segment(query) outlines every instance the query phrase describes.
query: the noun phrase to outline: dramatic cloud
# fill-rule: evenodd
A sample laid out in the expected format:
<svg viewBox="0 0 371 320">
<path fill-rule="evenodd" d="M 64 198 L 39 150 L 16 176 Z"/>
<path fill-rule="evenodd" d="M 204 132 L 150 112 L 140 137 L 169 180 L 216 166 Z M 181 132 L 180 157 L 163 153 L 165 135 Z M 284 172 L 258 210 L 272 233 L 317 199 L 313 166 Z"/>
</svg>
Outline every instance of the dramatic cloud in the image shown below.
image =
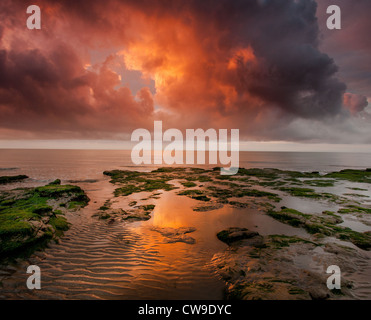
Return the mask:
<svg viewBox="0 0 371 320">
<path fill-rule="evenodd" d="M 344 106 L 349 109 L 352 114 L 354 114 L 358 113 L 362 111 L 368 106 L 368 102 L 366 97 L 361 95 L 357 95 L 349 93 L 344 94 Z"/>
<path fill-rule="evenodd" d="M 158 8 L 151 6 L 147 7 L 146 17 L 140 21 L 140 27 L 146 30 L 155 30 L 131 42 L 123 52 L 129 67 L 143 72 L 156 80 L 157 97 L 159 104 L 169 109 L 186 115 L 190 122 L 202 126 L 207 117 L 214 125 L 229 122 L 245 127 L 246 132 L 257 124 L 278 116 L 274 121 L 289 120 L 296 117 L 321 119 L 341 112 L 342 97 L 346 86 L 335 78 L 337 68 L 332 59 L 318 50 L 318 28 L 316 16 L 316 2 L 307 1 L 209 1 L 185 1 L 182 5 Z M 143 2 L 137 1 L 135 6 L 142 6 Z M 156 17 L 155 21 L 147 17 Z M 192 112 L 196 107 L 197 113 Z"/>
<path fill-rule="evenodd" d="M 0 136 L 15 132 L 18 137 L 88 137 L 100 138 L 123 137 L 135 128 L 152 126 L 154 119 L 162 119 L 166 127 L 189 128 L 239 128 L 243 137 L 253 139 L 265 139 L 306 140 L 317 139 L 318 130 L 303 130 L 311 125 L 344 129 L 351 122 L 348 110 L 354 113 L 365 109 L 366 90 L 357 93 L 355 81 L 349 73 L 339 81 L 337 64 L 327 52 L 321 41 L 321 26 L 326 15 L 317 13 L 317 3 L 313 0 L 222 0 L 152 1 L 146 0 L 68 1 L 32 1 L 42 9 L 42 30 L 29 30 L 25 27 L 27 2 L 5 0 L 0 6 Z M 351 90 L 355 95 L 346 94 L 348 81 L 352 84 Z M 339 136 L 329 132 L 323 139 Z M 335 44 L 329 44 L 329 52 L 333 50 Z M 354 132 L 349 135 L 356 137 L 358 133 Z"/>
<path fill-rule="evenodd" d="M 371 21 L 370 17 L 371 7 L 371 2 L 368 0 L 359 0 L 355 1 L 343 0 L 337 0 L 336 3 L 341 9 L 342 13 L 342 29 L 334 31 L 326 29 L 326 18 L 327 20 L 326 9 L 328 5 L 336 4 L 331 0 L 322 0 L 318 2 L 318 10 L 319 24 L 323 38 L 320 48 L 332 56 L 337 64 L 340 66 L 339 73 L 339 78 L 346 82 L 349 91 L 358 94 L 371 98 L 371 39 L 369 30 L 371 30 Z"/>
</svg>

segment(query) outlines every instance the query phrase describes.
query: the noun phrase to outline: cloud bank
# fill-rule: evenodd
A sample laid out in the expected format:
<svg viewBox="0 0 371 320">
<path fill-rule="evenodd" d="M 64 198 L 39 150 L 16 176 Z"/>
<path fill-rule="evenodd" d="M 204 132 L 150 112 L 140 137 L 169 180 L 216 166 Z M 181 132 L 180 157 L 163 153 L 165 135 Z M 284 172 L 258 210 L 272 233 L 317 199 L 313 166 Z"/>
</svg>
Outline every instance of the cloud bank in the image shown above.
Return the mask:
<svg viewBox="0 0 371 320">
<path fill-rule="evenodd" d="M 181 1 L 118 0 L 96 1 L 32 1 L 42 9 L 42 30 L 27 30 L 26 23 L 26 2 L 5 0 L 0 4 L 0 138 L 105 138 L 126 137 L 136 128 L 151 128 L 154 120 L 163 120 L 165 126 L 177 128 L 239 128 L 244 139 L 267 140 L 358 142 L 369 142 L 369 122 L 357 114 L 367 113 L 367 99 L 365 90 L 358 92 L 353 77 L 339 77 L 339 64 L 325 51 L 321 20 L 315 0 Z M 334 44 L 327 46 L 331 53 Z M 364 2 L 364 9 L 371 6 Z M 349 92 L 348 80 L 352 85 Z"/>
</svg>

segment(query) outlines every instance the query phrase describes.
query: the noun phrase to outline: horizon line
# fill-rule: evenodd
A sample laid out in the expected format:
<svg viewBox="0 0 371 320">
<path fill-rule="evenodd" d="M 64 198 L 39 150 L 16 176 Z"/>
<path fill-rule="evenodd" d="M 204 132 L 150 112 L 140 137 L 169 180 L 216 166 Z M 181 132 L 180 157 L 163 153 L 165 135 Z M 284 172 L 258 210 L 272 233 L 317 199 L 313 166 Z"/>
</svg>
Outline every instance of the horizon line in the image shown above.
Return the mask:
<svg viewBox="0 0 371 320">
<path fill-rule="evenodd" d="M 307 142 L 272 141 L 249 141 L 243 140 L 239 142 L 239 152 L 316 152 L 321 153 L 325 152 L 332 153 L 359 153 L 366 154 L 371 153 L 371 144 L 362 143 L 354 144 L 349 143 Z M 130 151 L 137 143 L 129 140 L 70 140 L 66 139 L 38 140 L 5 140 L 0 140 L 0 149 L 3 150 L 86 150 L 126 150 Z M 204 149 L 197 149 L 200 151 L 208 151 L 208 148 Z M 151 143 L 151 147 L 146 149 L 154 150 Z M 185 147 L 183 147 L 183 151 L 187 151 Z M 159 148 L 155 151 L 161 151 Z"/>
</svg>

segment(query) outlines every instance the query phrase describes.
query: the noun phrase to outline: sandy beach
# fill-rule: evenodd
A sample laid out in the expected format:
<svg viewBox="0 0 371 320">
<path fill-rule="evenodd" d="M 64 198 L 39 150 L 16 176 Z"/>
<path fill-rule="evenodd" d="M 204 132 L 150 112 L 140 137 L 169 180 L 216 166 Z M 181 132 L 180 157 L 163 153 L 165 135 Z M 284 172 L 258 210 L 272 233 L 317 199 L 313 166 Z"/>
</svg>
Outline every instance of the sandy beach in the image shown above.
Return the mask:
<svg viewBox="0 0 371 320">
<path fill-rule="evenodd" d="M 2 237 L 1 297 L 15 299 L 21 298 L 34 299 L 46 298 L 79 299 L 174 299 L 369 299 L 371 294 L 370 278 L 371 218 L 370 192 L 371 170 L 344 170 L 326 173 L 268 169 L 239 169 L 239 174 L 232 176 L 221 176 L 218 169 L 164 167 L 144 172 L 117 169 L 101 172 L 102 180 L 88 179 L 71 181 L 68 185 L 63 181 L 50 181 L 46 186 L 21 188 L 30 178 L 21 177 L 22 182 L 4 180 L 0 206 L 2 217 L 28 208 L 25 199 L 36 194 L 47 208 L 35 210 L 35 197 L 30 210 L 37 215 L 24 217 L 23 221 L 31 225 L 32 231 L 20 240 L 16 228 L 12 236 Z M 33 292 L 24 288 L 24 268 L 28 263 L 38 264 L 44 271 L 43 291 Z M 342 290 L 329 290 L 326 286 L 326 270 L 329 265 L 339 265 L 342 271 Z M 43 243 L 37 241 L 34 247 L 30 244 L 37 234 Z M 19 250 L 11 250 L 11 244 L 18 240 Z M 53 222 L 54 217 L 60 217 L 66 224 Z M 18 190 L 12 190 L 11 185 L 17 184 Z M 7 231 L 2 227 L 2 236 Z M 72 181 L 81 187 L 73 186 Z"/>
</svg>

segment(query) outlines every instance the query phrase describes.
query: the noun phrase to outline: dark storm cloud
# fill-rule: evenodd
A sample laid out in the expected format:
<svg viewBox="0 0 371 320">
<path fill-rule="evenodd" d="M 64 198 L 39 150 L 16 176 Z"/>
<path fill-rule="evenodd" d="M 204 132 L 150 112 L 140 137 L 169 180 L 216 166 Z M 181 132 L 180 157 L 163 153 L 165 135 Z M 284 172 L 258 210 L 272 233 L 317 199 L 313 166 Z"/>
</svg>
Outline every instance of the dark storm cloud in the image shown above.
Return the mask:
<svg viewBox="0 0 371 320">
<path fill-rule="evenodd" d="M 33 32 L 25 28 L 25 4 L 21 1 L 3 1 L 4 13 L 0 25 L 0 110 L 1 114 L 0 125 L 4 128 L 54 132 L 62 136 L 70 132 L 88 136 L 101 132 L 103 136 L 113 132 L 129 132 L 133 128 L 150 125 L 154 118 L 166 120 L 169 127 L 229 127 L 240 128 L 243 135 L 256 138 L 273 139 L 280 135 L 281 129 L 295 119 L 321 120 L 338 116 L 347 117 L 342 106 L 346 85 L 337 79 L 338 68 L 331 57 L 319 49 L 320 33 L 316 15 L 317 3 L 311 0 L 251 0 L 159 1 L 139 0 L 75 1 L 64 0 L 60 1 L 33 1 L 41 7 L 43 14 L 42 30 Z M 120 59 L 125 62 L 127 69 L 141 72 L 144 76 L 155 80 L 156 93 L 153 97 L 148 88 L 143 88 L 135 95 L 122 84 L 116 71 Z M 89 67 L 89 51 L 100 49 L 114 49 L 113 58 Z M 302 133 L 295 135 L 295 130 L 285 130 L 287 139 L 302 138 Z M 160 106 L 157 113 L 154 109 L 155 101 Z"/>
<path fill-rule="evenodd" d="M 327 20 L 326 10 L 327 6 L 334 4 L 334 1 L 328 0 L 322 0 L 318 2 L 319 6 L 319 12 L 318 16 L 323 36 L 323 40 L 321 44 L 321 49 L 326 51 L 334 58 L 335 62 L 341 66 L 339 71 L 339 77 L 347 83 L 348 90 L 352 93 L 371 97 L 371 36 L 370 38 L 371 22 L 370 16 L 371 8 L 371 1 L 367 0 L 347 1 L 349 0 L 337 0 L 336 3 L 341 9 L 342 15 L 342 29 L 334 31 L 326 29 L 326 18 Z"/>
<path fill-rule="evenodd" d="M 86 63 L 84 59 L 86 48 L 78 46 L 79 39 L 73 38 L 69 32 L 64 33 L 65 22 L 60 26 L 47 22 L 52 20 L 53 16 L 47 14 L 50 8 L 43 2 L 41 6 L 44 12 L 42 22 L 47 25 L 46 31 L 30 31 L 25 28 L 25 7 L 21 12 L 21 5 L 8 2 L 9 7 L 14 6 L 14 15 L 8 16 L 2 15 L 2 20 L 0 50 L 0 125 L 3 129 L 26 131 L 47 137 L 51 136 L 56 137 L 64 136 L 71 137 L 91 136 L 98 137 L 112 134 L 116 132 L 123 133 L 136 127 L 136 123 L 145 125 L 149 122 L 143 117 L 143 113 L 150 115 L 153 111 L 153 104 L 152 95 L 143 87 L 135 97 L 128 88 L 122 87 L 117 88 L 120 84 L 119 75 L 110 69 L 106 62 L 94 66 L 94 72 L 85 68 Z M 55 9 L 49 12 L 55 13 Z"/>
<path fill-rule="evenodd" d="M 234 48 L 251 46 L 257 60 L 255 64 L 241 62 L 233 75 L 220 71 L 220 75 L 225 78 L 219 81 L 233 86 L 241 97 L 245 92 L 259 98 L 264 101 L 266 108 L 277 107 L 291 115 L 308 118 L 321 118 L 341 112 L 342 96 L 345 91 L 346 86 L 334 77 L 338 69 L 333 60 L 327 55 L 319 51 L 318 47 L 319 39 L 319 30 L 316 15 L 317 2 L 308 0 L 234 1 L 221 0 L 217 1 L 197 1 L 165 2 L 161 2 L 162 6 L 153 6 L 147 1 L 133 1 L 133 5 L 146 11 L 149 16 L 178 15 L 179 19 L 188 20 L 196 28 L 199 40 L 205 42 L 205 51 L 209 52 L 210 60 L 222 61 L 229 57 Z M 249 113 L 249 106 L 245 105 L 238 111 Z M 217 40 L 209 40 L 213 36 Z"/>
</svg>

